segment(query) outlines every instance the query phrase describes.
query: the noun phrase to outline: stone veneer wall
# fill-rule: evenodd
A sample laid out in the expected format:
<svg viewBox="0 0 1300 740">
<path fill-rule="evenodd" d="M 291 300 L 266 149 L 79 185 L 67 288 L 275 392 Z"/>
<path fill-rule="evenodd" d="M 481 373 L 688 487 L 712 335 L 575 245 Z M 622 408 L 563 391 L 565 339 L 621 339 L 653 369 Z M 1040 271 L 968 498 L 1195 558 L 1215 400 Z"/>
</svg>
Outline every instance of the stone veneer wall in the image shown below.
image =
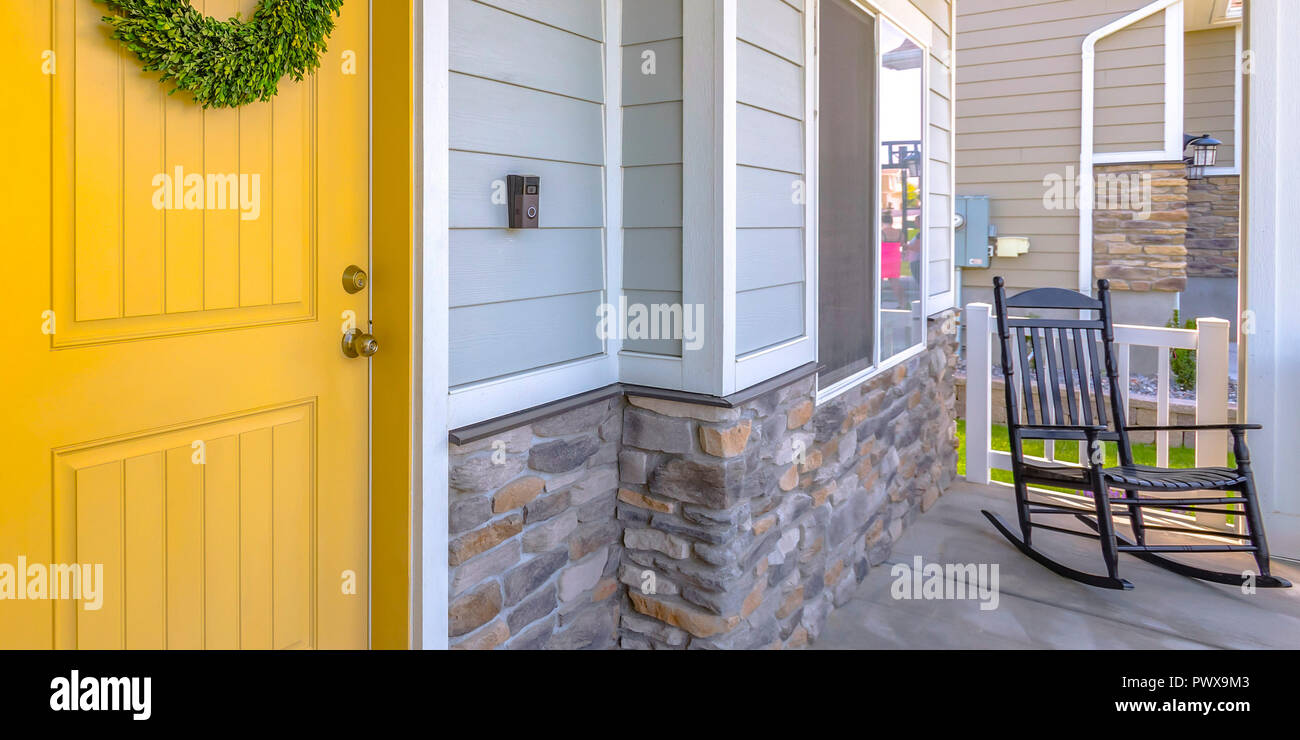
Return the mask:
<svg viewBox="0 0 1300 740">
<path fill-rule="evenodd" d="M 622 400 L 605 400 L 487 439 L 450 449 L 450 582 L 449 632 L 452 649 L 525 648 L 614 648 L 621 600 L 616 597 L 622 526 L 615 516 L 615 497 L 618 486 L 618 443 L 622 428 Z"/>
<path fill-rule="evenodd" d="M 946 314 L 930 320 L 928 350 L 818 408 L 810 376 L 732 409 L 637 397 L 602 402 L 451 450 L 450 636 L 453 649 L 722 648 L 801 647 L 816 637 L 832 608 L 843 604 L 872 567 L 883 562 L 906 525 L 935 502 L 956 476 L 955 336 L 941 332 Z"/>
<path fill-rule="evenodd" d="M 1188 258 L 1187 273 L 1189 277 L 1232 278 L 1237 277 L 1240 206 L 1239 176 L 1216 176 L 1189 183 L 1188 198 L 1189 216 L 1186 243 Z"/>
<path fill-rule="evenodd" d="M 930 321 L 929 350 L 831 401 L 815 406 L 812 377 L 772 391 L 732 410 L 629 396 L 624 418 L 617 514 L 624 527 L 620 580 L 625 586 L 619 645 L 624 648 L 725 648 L 802 647 L 816 637 L 832 608 L 844 604 L 871 568 L 883 562 L 906 525 L 935 502 L 955 477 L 955 336 L 940 332 L 944 316 Z"/>
<path fill-rule="evenodd" d="M 1188 204 L 1188 185 L 1185 168 L 1181 163 L 1137 163 L 1099 166 L 1095 168 L 1097 199 L 1093 217 L 1094 278 L 1108 278 L 1113 290 L 1143 292 L 1148 291 L 1179 292 L 1185 289 L 1188 274 L 1187 225 L 1189 219 Z M 1141 214 L 1129 207 L 1104 208 L 1103 206 L 1131 204 L 1134 199 L 1123 184 L 1129 182 L 1131 176 L 1150 177 L 1150 213 L 1148 218 L 1138 218 Z M 1109 182 L 1121 183 L 1116 202 L 1107 199 Z"/>
</svg>

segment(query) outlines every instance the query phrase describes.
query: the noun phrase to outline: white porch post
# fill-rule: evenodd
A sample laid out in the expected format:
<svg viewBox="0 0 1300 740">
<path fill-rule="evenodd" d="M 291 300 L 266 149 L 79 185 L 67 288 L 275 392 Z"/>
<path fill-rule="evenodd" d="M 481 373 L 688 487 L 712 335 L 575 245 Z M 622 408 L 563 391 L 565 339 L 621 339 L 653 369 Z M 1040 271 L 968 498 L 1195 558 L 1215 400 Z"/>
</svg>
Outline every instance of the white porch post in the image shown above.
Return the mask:
<svg viewBox="0 0 1300 740">
<path fill-rule="evenodd" d="M 418 32 L 417 89 L 419 112 L 417 135 L 420 146 L 417 175 L 419 179 L 420 272 L 417 296 L 420 303 L 420 407 L 417 412 L 421 450 L 416 480 L 419 502 L 413 514 L 412 549 L 412 648 L 446 649 L 448 644 L 448 377 L 449 214 L 448 174 L 449 170 L 449 11 L 447 3 L 417 3 Z"/>
<path fill-rule="evenodd" d="M 1196 388 L 1195 419 L 1197 424 L 1220 424 L 1228 422 L 1227 414 L 1228 392 L 1228 362 L 1230 322 L 1220 318 L 1198 318 L 1197 323 Z M 1196 433 L 1195 454 L 1195 464 L 1199 467 L 1225 466 L 1227 459 L 1227 433 L 1222 431 L 1205 431 Z"/>
<path fill-rule="evenodd" d="M 1243 82 L 1247 89 L 1247 156 L 1242 184 L 1245 198 L 1242 291 L 1243 318 L 1239 349 L 1246 356 L 1246 396 L 1242 420 L 1263 424 L 1265 429 L 1248 435 L 1272 555 L 1300 559 L 1300 488 L 1292 471 L 1300 441 L 1300 336 L 1294 324 L 1300 303 L 1295 287 L 1300 284 L 1300 233 L 1295 226 L 1296 198 L 1300 190 L 1300 95 L 1300 46 L 1294 43 L 1294 31 L 1300 24 L 1300 4 L 1290 0 L 1253 0 L 1247 4 L 1248 41 L 1251 63 Z"/>
<path fill-rule="evenodd" d="M 991 307 L 984 303 L 971 303 L 965 309 L 967 373 L 966 402 L 966 479 L 972 483 L 985 484 L 989 482 L 989 452 L 991 448 L 991 393 L 992 387 L 991 342 Z"/>
</svg>

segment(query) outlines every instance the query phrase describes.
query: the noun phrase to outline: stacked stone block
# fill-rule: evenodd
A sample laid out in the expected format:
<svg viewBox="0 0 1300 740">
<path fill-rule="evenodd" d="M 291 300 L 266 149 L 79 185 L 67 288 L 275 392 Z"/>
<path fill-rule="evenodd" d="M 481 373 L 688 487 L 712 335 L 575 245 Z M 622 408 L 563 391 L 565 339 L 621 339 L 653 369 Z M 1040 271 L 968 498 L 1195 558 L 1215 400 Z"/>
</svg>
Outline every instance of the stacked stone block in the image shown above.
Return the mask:
<svg viewBox="0 0 1300 740">
<path fill-rule="evenodd" d="M 618 482 L 618 445 L 622 424 L 622 400 L 606 400 L 450 450 L 450 592 L 449 625 L 451 647 L 464 649 L 517 648 L 614 648 L 621 601 L 616 595 L 622 528 L 614 513 Z"/>
<path fill-rule="evenodd" d="M 1181 163 L 1164 162 L 1108 165 L 1095 167 L 1094 175 L 1097 198 L 1093 215 L 1093 246 L 1094 278 L 1109 278 L 1113 290 L 1179 292 L 1185 289 L 1188 272 L 1188 252 L 1186 243 L 1188 220 L 1188 185 L 1185 168 Z M 1150 212 L 1145 214 L 1135 205 L 1149 202 Z M 1149 192 L 1133 191 L 1135 181 L 1138 188 L 1150 187 Z"/>
<path fill-rule="evenodd" d="M 737 408 L 721 408 L 630 396 L 625 411 L 619 465 L 618 517 L 624 528 L 620 579 L 626 590 L 620 625 L 621 648 L 758 648 L 803 647 L 816 637 L 831 610 L 847 601 L 870 568 L 883 562 L 906 525 L 934 503 L 955 476 L 955 336 L 942 333 L 943 316 L 930 322 L 929 350 L 826 403 L 816 405 L 811 377 L 771 391 Z"/>
<path fill-rule="evenodd" d="M 1237 277 L 1240 209 L 1239 176 L 1217 176 L 1189 183 L 1188 202 L 1189 219 L 1187 229 L 1188 277 L 1231 278 Z"/>
</svg>

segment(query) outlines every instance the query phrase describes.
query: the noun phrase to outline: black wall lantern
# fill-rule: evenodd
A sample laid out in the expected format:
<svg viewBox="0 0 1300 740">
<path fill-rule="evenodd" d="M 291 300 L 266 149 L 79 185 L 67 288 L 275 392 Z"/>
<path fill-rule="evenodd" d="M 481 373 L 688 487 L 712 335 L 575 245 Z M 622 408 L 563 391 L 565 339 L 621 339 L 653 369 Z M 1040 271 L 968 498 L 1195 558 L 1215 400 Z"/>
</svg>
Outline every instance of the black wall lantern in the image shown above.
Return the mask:
<svg viewBox="0 0 1300 740">
<path fill-rule="evenodd" d="M 1197 136 L 1184 134 L 1185 149 L 1190 146 L 1190 153 L 1184 157 L 1188 180 L 1200 180 L 1205 178 L 1205 168 L 1214 166 L 1217 158 L 1217 148 L 1223 143 L 1208 134 Z"/>
<path fill-rule="evenodd" d="M 919 150 L 914 149 L 904 157 L 907 172 L 913 178 L 919 178 L 921 173 L 921 162 Z"/>
</svg>

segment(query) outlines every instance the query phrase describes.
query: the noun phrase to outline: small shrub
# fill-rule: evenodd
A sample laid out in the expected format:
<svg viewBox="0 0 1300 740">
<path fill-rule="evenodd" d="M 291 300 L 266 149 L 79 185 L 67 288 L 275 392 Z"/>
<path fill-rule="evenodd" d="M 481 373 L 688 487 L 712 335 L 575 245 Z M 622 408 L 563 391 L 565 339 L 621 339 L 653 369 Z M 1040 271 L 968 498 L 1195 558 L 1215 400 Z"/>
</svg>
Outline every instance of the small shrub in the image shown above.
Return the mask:
<svg viewBox="0 0 1300 740">
<path fill-rule="evenodd" d="M 1196 350 L 1176 349 L 1171 349 L 1170 368 L 1174 383 L 1181 389 L 1186 390 L 1194 389 L 1196 382 Z M 1165 326 L 1170 328 L 1196 329 L 1195 320 L 1180 321 L 1179 311 L 1175 308 L 1172 319 Z"/>
</svg>

